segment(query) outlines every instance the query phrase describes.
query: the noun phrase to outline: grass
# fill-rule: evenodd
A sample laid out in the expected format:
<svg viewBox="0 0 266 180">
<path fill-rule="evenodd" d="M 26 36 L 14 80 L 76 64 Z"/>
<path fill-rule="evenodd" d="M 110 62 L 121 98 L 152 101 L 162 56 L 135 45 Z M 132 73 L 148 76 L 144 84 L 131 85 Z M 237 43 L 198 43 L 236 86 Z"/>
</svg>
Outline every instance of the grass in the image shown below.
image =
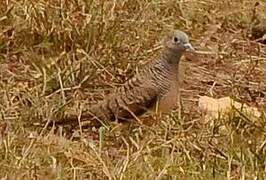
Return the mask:
<svg viewBox="0 0 266 180">
<path fill-rule="evenodd" d="M 198 95 L 205 95 L 217 97 L 230 96 L 239 101 L 258 107 L 261 111 L 265 112 L 266 68 L 266 47 L 247 38 L 254 18 L 254 0 L 231 1 L 195 0 L 177 2 L 172 0 L 158 1 L 154 0 L 137 2 L 131 0 L 121 1 L 117 0 L 103 1 L 98 0 L 78 1 L 24 1 L 17 1 L 5 1 L 0 4 L 0 128 L 0 165 L 0 178 L 5 179 L 266 179 L 266 147 L 265 118 L 254 119 L 237 112 L 210 122 L 205 120 L 198 110 L 197 103 Z M 78 114 L 80 110 L 101 99 L 115 86 L 122 83 L 136 71 L 139 66 L 151 59 L 158 53 L 158 47 L 163 36 L 168 30 L 174 28 L 182 29 L 190 35 L 192 44 L 196 49 L 207 53 L 199 55 L 196 59 L 184 59 L 181 64 L 182 86 L 181 90 L 183 107 L 182 118 L 178 120 L 176 112 L 162 118 L 159 124 L 151 126 L 140 125 L 136 122 L 129 124 L 116 124 L 97 130 L 86 130 L 81 137 L 73 136 L 66 138 L 66 128 L 53 129 L 43 127 L 49 120 L 56 116 L 73 112 Z M 260 1 L 255 16 L 265 16 L 265 1 Z"/>
</svg>

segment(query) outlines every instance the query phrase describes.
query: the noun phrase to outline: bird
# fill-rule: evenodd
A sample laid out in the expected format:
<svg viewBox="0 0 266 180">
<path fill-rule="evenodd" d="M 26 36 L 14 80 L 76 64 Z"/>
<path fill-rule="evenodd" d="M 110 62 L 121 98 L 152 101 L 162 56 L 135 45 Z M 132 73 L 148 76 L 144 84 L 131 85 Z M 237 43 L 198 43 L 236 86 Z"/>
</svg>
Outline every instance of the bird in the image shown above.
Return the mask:
<svg viewBox="0 0 266 180">
<path fill-rule="evenodd" d="M 180 30 L 173 30 L 165 36 L 162 42 L 162 47 L 161 51 L 157 57 L 151 60 L 134 75 L 122 85 L 116 88 L 101 101 L 89 107 L 87 111 L 82 113 L 80 117 L 73 115 L 68 116 L 56 122 L 61 124 L 68 123 L 78 123 L 87 122 L 82 124 L 84 124 L 93 122 L 101 125 L 110 121 L 126 121 L 130 119 L 136 118 L 155 106 L 159 113 L 167 113 L 175 107 L 177 106 L 178 98 L 178 92 L 179 86 L 178 81 L 179 63 L 182 56 L 185 52 L 196 52 L 189 41 L 188 35 L 184 32 Z"/>
</svg>

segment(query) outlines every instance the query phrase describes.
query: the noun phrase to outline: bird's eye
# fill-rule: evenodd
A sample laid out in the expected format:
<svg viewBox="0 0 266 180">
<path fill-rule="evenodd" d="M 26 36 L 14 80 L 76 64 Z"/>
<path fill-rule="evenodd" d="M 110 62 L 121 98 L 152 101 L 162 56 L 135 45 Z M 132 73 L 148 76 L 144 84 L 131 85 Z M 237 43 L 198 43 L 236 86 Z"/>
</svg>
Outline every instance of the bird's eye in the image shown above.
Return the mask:
<svg viewBox="0 0 266 180">
<path fill-rule="evenodd" d="M 174 42 L 178 42 L 180 40 L 176 37 L 174 37 Z"/>
</svg>

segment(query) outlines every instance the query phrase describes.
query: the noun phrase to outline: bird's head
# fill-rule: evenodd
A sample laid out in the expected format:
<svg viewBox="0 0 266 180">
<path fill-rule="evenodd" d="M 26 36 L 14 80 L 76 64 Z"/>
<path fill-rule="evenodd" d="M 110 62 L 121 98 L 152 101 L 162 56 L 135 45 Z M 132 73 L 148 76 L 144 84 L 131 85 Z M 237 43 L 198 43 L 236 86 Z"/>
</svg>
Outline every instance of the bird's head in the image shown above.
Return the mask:
<svg viewBox="0 0 266 180">
<path fill-rule="evenodd" d="M 163 44 L 166 49 L 171 51 L 172 52 L 177 54 L 181 54 L 186 51 L 190 52 L 194 52 L 195 51 L 191 44 L 190 45 L 189 39 L 187 34 L 179 30 L 174 30 L 166 36 L 164 40 L 164 44 Z"/>
</svg>

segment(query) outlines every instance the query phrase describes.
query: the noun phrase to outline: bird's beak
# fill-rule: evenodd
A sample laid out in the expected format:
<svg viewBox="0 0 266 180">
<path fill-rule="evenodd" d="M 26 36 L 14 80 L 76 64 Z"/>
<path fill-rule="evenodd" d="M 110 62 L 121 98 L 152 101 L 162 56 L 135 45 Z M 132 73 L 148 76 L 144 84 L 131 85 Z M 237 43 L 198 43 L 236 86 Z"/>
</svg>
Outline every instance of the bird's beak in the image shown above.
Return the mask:
<svg viewBox="0 0 266 180">
<path fill-rule="evenodd" d="M 195 50 L 190 43 L 185 43 L 184 45 L 186 53 L 187 52 L 195 52 Z"/>
</svg>

